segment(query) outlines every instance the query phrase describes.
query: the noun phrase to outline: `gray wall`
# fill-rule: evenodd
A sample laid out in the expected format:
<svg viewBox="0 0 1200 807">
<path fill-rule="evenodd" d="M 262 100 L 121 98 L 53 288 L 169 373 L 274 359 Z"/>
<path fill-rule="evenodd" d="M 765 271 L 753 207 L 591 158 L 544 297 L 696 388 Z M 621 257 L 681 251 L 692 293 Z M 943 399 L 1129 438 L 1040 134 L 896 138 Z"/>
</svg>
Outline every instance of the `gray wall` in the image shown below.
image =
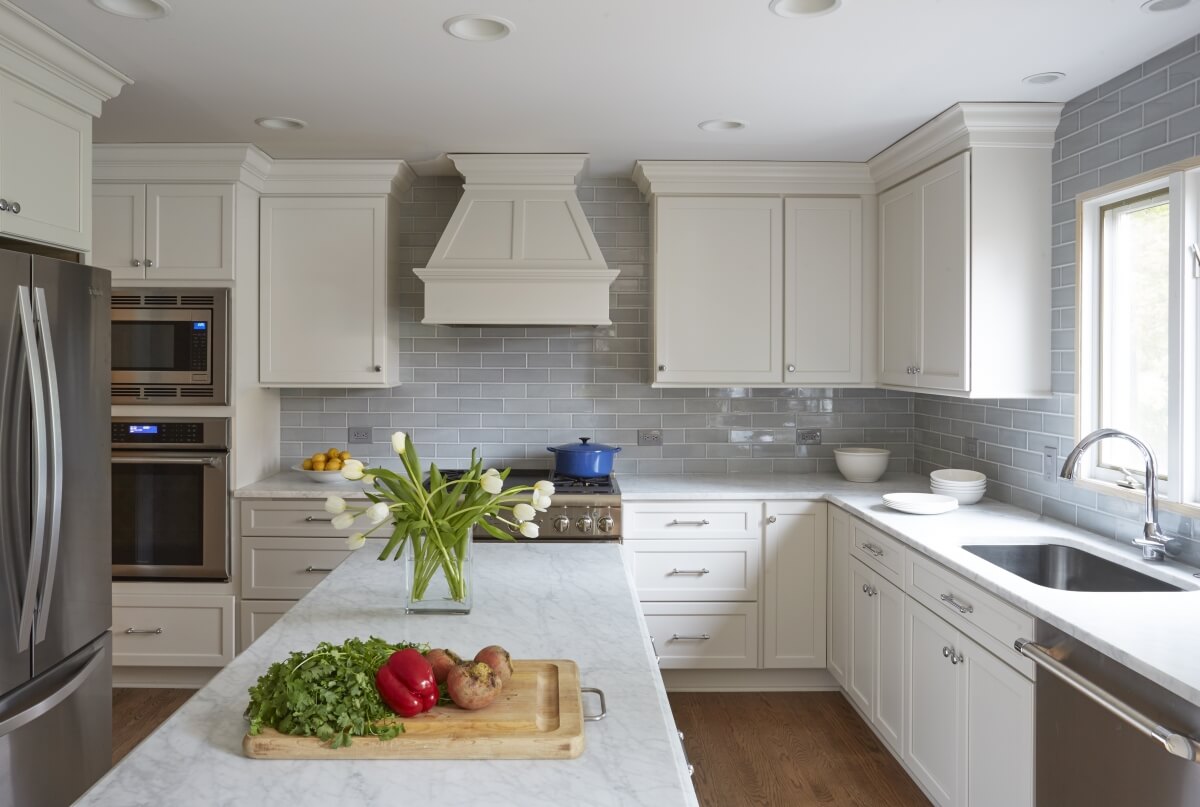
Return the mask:
<svg viewBox="0 0 1200 807">
<path fill-rule="evenodd" d="M 402 210 L 404 280 L 399 302 L 403 323 L 400 341 L 401 385 L 388 391 L 331 389 L 283 391 L 281 455 L 288 466 L 317 451 L 346 444 L 348 426 L 374 426 L 375 445 L 350 448 L 360 457 L 391 457 L 389 435 L 394 428 L 411 431 L 422 459 L 447 467 L 461 465 L 478 445 L 488 462 L 499 466 L 547 467 L 551 459 L 545 448 L 584 436 L 622 447 L 617 470 L 642 473 L 834 471 L 832 452 L 837 445 L 864 444 L 890 447 L 896 471 L 911 468 L 912 396 L 875 390 L 765 389 L 660 390 L 649 387 L 650 304 L 648 207 L 630 180 L 586 181 L 577 192 L 608 264 L 621 270 L 611 293 L 611 328 L 456 328 L 421 325 L 423 292 L 411 269 L 425 265 L 461 194 L 460 180 L 423 177 L 408 192 Z M 636 447 L 636 430 L 642 428 L 663 429 L 664 446 Z M 823 445 L 797 446 L 795 431 L 799 427 L 822 428 Z"/>
<path fill-rule="evenodd" d="M 1075 393 L 1075 195 L 1199 153 L 1200 113 L 1197 96 L 1200 61 L 1196 36 L 1068 102 L 1058 131 L 1053 163 L 1052 338 L 1053 397 L 1048 399 L 970 401 L 927 395 L 914 396 L 916 468 L 921 474 L 940 467 L 976 468 L 990 477 L 989 495 L 1022 507 L 1123 541 L 1140 535 L 1142 520 L 1138 504 L 1082 490 L 1062 480 L 1044 481 L 1041 476 L 1043 446 L 1054 446 L 1061 460 L 1073 445 Z M 1163 527 L 1172 535 L 1200 539 L 1200 527 L 1193 520 L 1162 512 Z M 980 458 L 967 457 L 963 451 L 966 436 L 979 439 Z M 1200 542 L 1188 544 L 1188 555 L 1200 560 Z"/>
</svg>

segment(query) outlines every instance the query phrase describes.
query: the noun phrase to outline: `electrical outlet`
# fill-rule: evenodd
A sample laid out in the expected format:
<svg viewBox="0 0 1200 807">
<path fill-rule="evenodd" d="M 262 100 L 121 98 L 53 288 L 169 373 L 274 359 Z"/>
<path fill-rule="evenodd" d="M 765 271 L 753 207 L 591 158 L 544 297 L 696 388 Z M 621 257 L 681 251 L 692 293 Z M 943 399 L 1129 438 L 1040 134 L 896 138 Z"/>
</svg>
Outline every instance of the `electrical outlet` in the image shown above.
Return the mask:
<svg viewBox="0 0 1200 807">
<path fill-rule="evenodd" d="M 1053 481 L 1057 472 L 1057 467 L 1058 459 L 1056 446 L 1044 446 L 1043 451 L 1043 479 L 1046 481 Z"/>
<path fill-rule="evenodd" d="M 799 445 L 820 445 L 822 441 L 821 429 L 798 429 L 796 435 L 796 443 Z"/>
<path fill-rule="evenodd" d="M 963 444 L 963 453 L 969 457 L 979 457 L 979 446 L 977 438 L 969 437 L 964 439 Z"/>
<path fill-rule="evenodd" d="M 663 442 L 662 430 L 657 429 L 642 429 L 637 431 L 637 446 L 661 446 Z"/>
<path fill-rule="evenodd" d="M 373 442 L 371 427 L 353 427 L 349 429 L 348 443 L 353 444 L 369 444 Z"/>
</svg>

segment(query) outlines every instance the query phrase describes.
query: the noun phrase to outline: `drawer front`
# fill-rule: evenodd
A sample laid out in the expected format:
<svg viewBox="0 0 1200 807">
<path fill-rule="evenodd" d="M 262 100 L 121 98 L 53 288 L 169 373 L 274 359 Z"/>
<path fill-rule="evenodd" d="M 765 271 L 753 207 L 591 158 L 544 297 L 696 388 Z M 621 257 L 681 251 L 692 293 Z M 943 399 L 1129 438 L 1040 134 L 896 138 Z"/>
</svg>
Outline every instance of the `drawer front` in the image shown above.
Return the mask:
<svg viewBox="0 0 1200 807">
<path fill-rule="evenodd" d="M 665 669 L 752 669 L 758 667 L 758 642 L 757 605 L 738 603 L 692 603 L 643 603 L 642 607 L 649 630 L 661 659 L 660 666 Z"/>
<path fill-rule="evenodd" d="M 240 510 L 240 535 L 279 536 L 335 536 L 349 534 L 333 529 L 331 522 L 332 516 L 324 511 L 324 499 L 288 500 L 243 500 Z"/>
<path fill-rule="evenodd" d="M 623 537 L 627 540 L 658 539 L 761 539 L 763 506 L 761 502 L 666 502 L 636 502 L 623 505 Z"/>
<path fill-rule="evenodd" d="M 247 536 L 242 539 L 241 560 L 242 597 L 246 599 L 271 599 L 298 600 L 318 584 L 352 552 L 346 548 L 345 538 L 312 538 Z"/>
<path fill-rule="evenodd" d="M 125 595 L 113 594 L 113 666 L 221 667 L 230 662 L 234 655 L 234 597 L 201 595 L 174 596 L 170 595 Z"/>
<path fill-rule="evenodd" d="M 884 578 L 899 588 L 904 588 L 905 561 L 906 551 L 902 543 L 857 519 L 853 519 L 851 553 L 860 559 Z"/>
<path fill-rule="evenodd" d="M 757 540 L 711 540 L 691 542 L 664 540 L 645 540 L 630 543 L 634 577 L 639 598 L 644 601 L 757 601 L 761 546 Z"/>
<path fill-rule="evenodd" d="M 240 625 L 239 642 L 240 652 L 244 652 L 247 648 L 272 626 L 289 610 L 296 604 L 292 601 L 259 601 L 243 600 L 240 604 Z"/>
<path fill-rule="evenodd" d="M 908 594 L 942 617 L 951 624 L 978 641 L 994 654 L 1030 678 L 1034 677 L 1034 663 L 1014 651 L 1013 644 L 1019 638 L 1027 638 L 1034 635 L 1034 618 L 923 556 L 911 553 L 908 565 Z"/>
</svg>

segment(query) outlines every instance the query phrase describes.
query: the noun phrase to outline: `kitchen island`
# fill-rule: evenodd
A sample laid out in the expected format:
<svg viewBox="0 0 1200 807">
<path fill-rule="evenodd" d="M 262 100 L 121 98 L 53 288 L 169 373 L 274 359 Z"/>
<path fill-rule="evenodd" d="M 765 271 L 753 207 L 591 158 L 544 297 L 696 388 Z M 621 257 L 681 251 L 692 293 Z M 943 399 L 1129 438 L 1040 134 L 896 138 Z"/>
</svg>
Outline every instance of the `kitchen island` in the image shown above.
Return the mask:
<svg viewBox="0 0 1200 807">
<path fill-rule="evenodd" d="M 371 540 L 304 598 L 92 788 L 79 805 L 176 805 L 287 804 L 291 807 L 332 804 L 545 805 L 696 805 L 696 798 L 651 645 L 618 544 L 478 544 L 475 548 L 475 605 L 468 616 L 406 616 L 402 565 L 376 561 L 384 541 Z M 556 761 L 273 761 L 245 759 L 242 752 L 248 689 L 271 663 L 324 641 L 370 636 L 430 643 L 468 653 L 497 642 L 520 658 L 568 658 L 579 662 L 582 683 L 606 692 L 608 717 L 585 725 L 585 749 L 580 759 Z M 599 710 L 594 698 L 585 695 L 585 712 Z"/>
</svg>

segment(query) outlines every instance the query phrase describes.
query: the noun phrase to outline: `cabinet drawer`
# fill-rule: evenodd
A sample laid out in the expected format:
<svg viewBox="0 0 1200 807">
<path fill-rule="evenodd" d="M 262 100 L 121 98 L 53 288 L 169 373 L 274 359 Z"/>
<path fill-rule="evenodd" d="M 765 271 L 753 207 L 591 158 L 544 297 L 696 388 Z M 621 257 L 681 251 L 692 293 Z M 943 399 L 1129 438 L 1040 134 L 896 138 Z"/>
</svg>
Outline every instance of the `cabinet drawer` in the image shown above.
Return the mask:
<svg viewBox="0 0 1200 807">
<path fill-rule="evenodd" d="M 239 642 L 240 652 L 243 652 L 297 603 L 293 601 L 274 600 L 270 601 L 261 601 L 243 600 L 240 604 L 240 625 Z"/>
<path fill-rule="evenodd" d="M 862 560 L 887 580 L 900 588 L 904 588 L 904 575 L 906 550 L 902 543 L 856 519 L 853 522 L 853 538 L 851 546 L 851 553 Z"/>
<path fill-rule="evenodd" d="M 757 540 L 718 540 L 693 541 L 649 540 L 631 542 L 634 576 L 639 598 L 648 601 L 741 601 L 752 602 L 757 600 L 761 547 Z"/>
<path fill-rule="evenodd" d="M 333 529 L 331 522 L 332 516 L 324 510 L 324 499 L 288 500 L 243 500 L 240 511 L 240 535 L 297 536 L 336 536 L 349 534 Z"/>
<path fill-rule="evenodd" d="M 247 536 L 242 539 L 241 559 L 242 597 L 246 599 L 276 599 L 295 600 L 301 598 L 320 582 L 350 554 L 344 538 L 314 538 Z"/>
<path fill-rule="evenodd" d="M 676 603 L 643 603 L 642 607 L 649 630 L 661 659 L 660 666 L 665 669 L 688 669 L 711 668 L 719 669 L 758 668 L 758 642 L 757 605 L 752 603 L 710 603 L 680 602 Z"/>
<path fill-rule="evenodd" d="M 673 502 L 637 502 L 623 506 L 624 536 L 626 540 L 657 539 L 719 539 L 746 538 L 761 539 L 762 504 L 758 502 Z"/>
<path fill-rule="evenodd" d="M 982 644 L 995 655 L 1030 678 L 1034 677 L 1034 664 L 1012 649 L 1017 638 L 1027 638 L 1034 633 L 1034 618 L 947 569 L 915 553 L 909 555 L 907 591 L 909 595 Z"/>
<path fill-rule="evenodd" d="M 224 666 L 234 658 L 234 597 L 215 595 L 167 595 L 113 594 L 113 666 L 168 666 L 173 667 Z"/>
</svg>

